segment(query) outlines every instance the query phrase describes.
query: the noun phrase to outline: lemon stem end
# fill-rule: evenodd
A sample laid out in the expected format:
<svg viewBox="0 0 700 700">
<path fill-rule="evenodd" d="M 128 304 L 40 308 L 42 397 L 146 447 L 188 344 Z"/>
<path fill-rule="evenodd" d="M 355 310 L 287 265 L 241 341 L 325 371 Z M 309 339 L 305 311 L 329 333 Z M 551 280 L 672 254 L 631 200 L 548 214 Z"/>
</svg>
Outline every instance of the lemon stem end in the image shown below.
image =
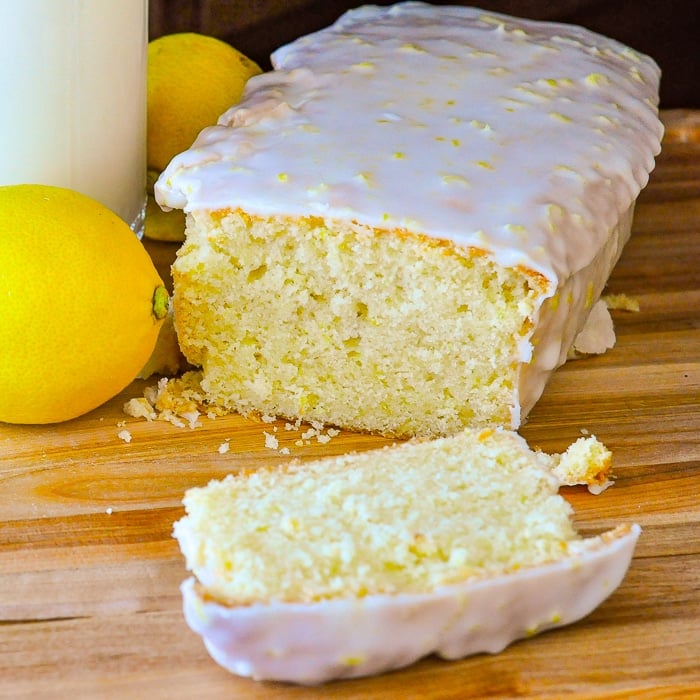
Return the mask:
<svg viewBox="0 0 700 700">
<path fill-rule="evenodd" d="M 167 290 L 164 285 L 160 285 L 154 290 L 152 309 L 153 314 L 158 321 L 162 319 L 168 314 L 169 300 L 169 295 Z"/>
</svg>

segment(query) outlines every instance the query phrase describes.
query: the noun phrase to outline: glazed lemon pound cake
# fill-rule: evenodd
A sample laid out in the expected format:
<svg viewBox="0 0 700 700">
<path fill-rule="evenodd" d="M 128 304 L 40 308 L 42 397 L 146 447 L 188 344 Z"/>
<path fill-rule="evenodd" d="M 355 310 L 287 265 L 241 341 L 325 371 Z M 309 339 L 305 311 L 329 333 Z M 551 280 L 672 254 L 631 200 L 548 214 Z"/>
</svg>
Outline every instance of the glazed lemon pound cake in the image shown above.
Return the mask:
<svg viewBox="0 0 700 700">
<path fill-rule="evenodd" d="M 155 186 L 160 205 L 187 211 L 187 237 L 173 268 L 175 317 L 181 347 L 190 362 L 203 368 L 203 388 L 212 401 L 235 410 L 311 420 L 401 437 L 449 435 L 468 425 L 519 426 L 580 332 L 628 238 L 635 200 L 653 167 L 663 131 L 657 115 L 659 69 L 650 58 L 580 27 L 520 20 L 475 9 L 408 2 L 389 7 L 366 6 L 346 13 L 334 25 L 278 49 L 272 57 L 275 70 L 249 80 L 243 99 L 171 162 Z"/>
<path fill-rule="evenodd" d="M 518 434 L 501 429 L 467 430 L 451 437 L 403 443 L 399 446 L 306 463 L 250 470 L 186 492 L 186 514 L 173 529 L 193 576 L 182 585 L 186 620 L 202 638 L 214 659 L 233 673 L 256 678 L 308 683 L 373 674 L 405 666 L 432 652 L 449 659 L 480 652 L 498 652 L 516 639 L 581 619 L 612 593 L 625 576 L 640 529 L 626 524 L 596 537 L 582 538 L 573 528 L 571 507 L 558 493 L 559 473 L 588 475 L 607 468 L 610 454 L 595 438 L 582 439 L 561 456 L 533 452 Z"/>
</svg>

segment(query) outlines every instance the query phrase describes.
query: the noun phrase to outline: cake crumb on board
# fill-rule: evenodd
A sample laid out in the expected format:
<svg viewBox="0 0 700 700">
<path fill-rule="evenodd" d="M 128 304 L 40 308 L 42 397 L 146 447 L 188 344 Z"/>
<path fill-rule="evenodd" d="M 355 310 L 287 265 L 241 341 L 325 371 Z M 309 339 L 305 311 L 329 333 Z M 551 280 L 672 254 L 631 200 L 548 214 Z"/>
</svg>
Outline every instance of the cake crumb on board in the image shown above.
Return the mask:
<svg viewBox="0 0 700 700">
<path fill-rule="evenodd" d="M 202 374 L 199 370 L 190 370 L 177 377 L 161 377 L 156 384 L 145 388 L 142 396 L 129 399 L 123 406 L 124 413 L 132 418 L 168 422 L 177 427 L 187 427 L 194 429 L 201 426 L 201 418 L 205 417 L 211 420 L 232 413 L 228 409 L 208 402 L 200 385 Z M 298 447 L 310 445 L 314 437 L 319 444 L 326 444 L 340 434 L 340 429 L 328 427 L 318 421 L 313 421 L 307 426 L 300 418 L 292 422 L 286 422 L 283 427 L 284 431 L 291 432 L 304 431 L 294 444 Z M 290 455 L 290 447 L 280 446 L 279 438 L 275 435 L 280 429 L 275 423 L 280 420 L 279 416 L 254 414 L 246 417 L 270 426 L 270 430 L 262 430 L 265 448 L 277 451 L 283 455 Z M 218 446 L 218 452 L 223 455 L 230 451 L 230 440 L 228 439 Z M 118 426 L 124 428 L 126 421 L 121 421 Z"/>
<path fill-rule="evenodd" d="M 605 295 L 601 297 L 608 309 L 626 311 L 637 313 L 640 311 L 640 305 L 638 299 L 629 296 L 623 293 L 619 294 L 613 294 Z"/>
</svg>

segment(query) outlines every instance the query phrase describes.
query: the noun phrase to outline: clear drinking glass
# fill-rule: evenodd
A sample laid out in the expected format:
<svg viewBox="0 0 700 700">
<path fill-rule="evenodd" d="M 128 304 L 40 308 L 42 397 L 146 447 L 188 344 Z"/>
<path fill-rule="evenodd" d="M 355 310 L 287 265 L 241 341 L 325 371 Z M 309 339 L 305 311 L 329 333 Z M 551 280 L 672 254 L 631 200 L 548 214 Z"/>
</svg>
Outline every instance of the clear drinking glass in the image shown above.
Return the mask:
<svg viewBox="0 0 700 700">
<path fill-rule="evenodd" d="M 146 101 L 148 0 L 0 0 L 0 185 L 30 183 L 55 185 L 77 190 L 102 202 L 127 222 L 140 237 L 143 232 L 146 196 Z"/>
</svg>

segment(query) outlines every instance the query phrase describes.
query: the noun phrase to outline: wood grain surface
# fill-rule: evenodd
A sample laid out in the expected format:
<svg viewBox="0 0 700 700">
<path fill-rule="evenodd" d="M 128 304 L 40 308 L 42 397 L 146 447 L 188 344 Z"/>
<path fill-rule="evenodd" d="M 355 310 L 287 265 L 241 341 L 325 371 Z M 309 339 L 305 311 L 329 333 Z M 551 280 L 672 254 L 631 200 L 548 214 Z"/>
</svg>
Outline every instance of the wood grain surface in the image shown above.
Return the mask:
<svg viewBox="0 0 700 700">
<path fill-rule="evenodd" d="M 609 283 L 609 291 L 637 298 L 640 312 L 614 312 L 618 343 L 608 354 L 569 363 L 558 371 L 521 432 L 533 446 L 558 452 L 587 430 L 600 438 L 614 451 L 617 482 L 599 497 L 574 487 L 563 491 L 576 510 L 578 528 L 589 534 L 622 522 L 638 522 L 644 529 L 629 572 L 621 587 L 595 612 L 578 624 L 514 644 L 498 656 L 482 655 L 450 663 L 430 657 L 407 669 L 375 678 L 338 682 L 312 689 L 235 678 L 217 666 L 183 620 L 178 586 L 186 574 L 176 542 L 171 537 L 172 522 L 180 516 L 183 490 L 224 475 L 241 464 L 254 465 L 286 459 L 264 445 L 264 431 L 274 427 L 232 415 L 210 420 L 193 429 L 126 417 L 121 406 L 154 381 L 137 381 L 108 404 L 72 422 L 44 427 L 0 425 L 0 698 L 110 698 L 375 699 L 411 698 L 418 700 L 515 697 L 656 698 L 700 697 L 700 146 L 696 112 L 666 112 L 669 136 L 651 181 L 640 199 L 632 238 Z M 293 455 L 303 459 L 387 444 L 382 438 L 343 432 L 327 444 L 295 445 L 300 436 L 278 424 L 277 436 Z M 147 242 L 157 265 L 166 273 L 176 246 Z M 117 436 L 124 422 L 132 438 L 128 444 Z M 231 451 L 221 455 L 217 448 L 228 439 Z"/>
</svg>

